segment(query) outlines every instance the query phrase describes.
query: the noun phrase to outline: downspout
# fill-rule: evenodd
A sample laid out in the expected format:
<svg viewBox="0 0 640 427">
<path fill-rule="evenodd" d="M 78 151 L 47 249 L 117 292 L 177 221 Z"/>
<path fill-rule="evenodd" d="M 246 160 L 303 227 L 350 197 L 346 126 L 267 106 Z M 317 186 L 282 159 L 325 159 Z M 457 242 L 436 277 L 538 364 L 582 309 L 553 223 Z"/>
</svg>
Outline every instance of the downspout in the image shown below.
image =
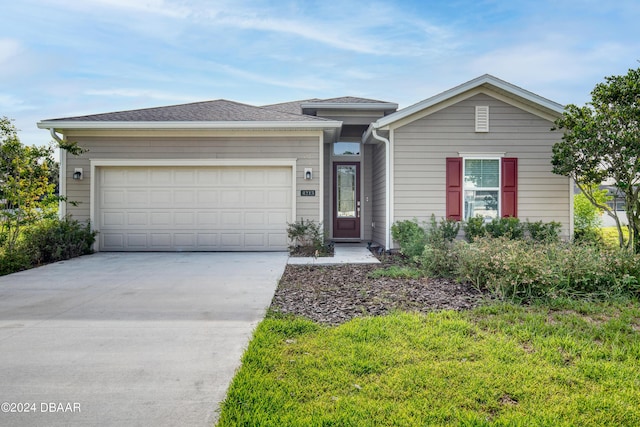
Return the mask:
<svg viewBox="0 0 640 427">
<path fill-rule="evenodd" d="M 391 248 L 391 210 L 390 195 L 391 187 L 390 183 L 391 171 L 390 146 L 390 140 L 377 134 L 376 128 L 372 126 L 372 134 L 373 138 L 384 143 L 385 145 L 385 163 L 386 161 L 385 170 L 385 209 L 386 213 L 385 226 L 385 249 L 388 250 Z"/>
<path fill-rule="evenodd" d="M 59 169 L 59 197 L 66 197 L 66 150 L 61 147 L 65 144 L 63 140 L 58 136 L 54 128 L 50 128 L 49 130 L 52 138 L 58 143 L 59 148 L 60 152 Z M 59 218 L 62 219 L 66 216 L 66 200 L 60 200 L 59 205 Z"/>
</svg>

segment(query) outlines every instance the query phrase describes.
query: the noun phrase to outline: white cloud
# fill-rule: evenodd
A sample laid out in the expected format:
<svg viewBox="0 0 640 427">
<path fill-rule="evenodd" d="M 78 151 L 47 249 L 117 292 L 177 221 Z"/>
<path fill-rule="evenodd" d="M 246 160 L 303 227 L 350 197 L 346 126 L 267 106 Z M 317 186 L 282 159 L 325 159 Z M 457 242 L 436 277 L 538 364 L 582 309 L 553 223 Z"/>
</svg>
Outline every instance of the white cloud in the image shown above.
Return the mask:
<svg viewBox="0 0 640 427">
<path fill-rule="evenodd" d="M 7 38 L 0 38 L 0 66 L 5 67 L 5 64 L 9 65 L 9 62 L 19 55 L 22 50 L 22 44 L 18 40 Z"/>
<path fill-rule="evenodd" d="M 15 96 L 10 94 L 0 93 L 0 111 L 20 112 L 37 109 L 36 107 L 29 104 Z"/>
<path fill-rule="evenodd" d="M 61 0 L 53 0 L 65 8 L 70 9 L 89 11 L 95 11 L 96 7 L 112 9 L 124 10 L 135 13 L 149 14 L 181 19 L 188 17 L 191 13 L 191 9 L 174 2 L 168 2 L 164 0 L 86 0 L 74 2 L 70 2 Z"/>
<path fill-rule="evenodd" d="M 294 89 L 313 90 L 327 90 L 330 86 L 329 82 L 311 77 L 291 78 L 280 78 L 272 77 L 272 74 L 252 72 L 234 67 L 224 64 L 213 64 L 213 67 L 231 76 L 241 78 L 241 79 L 269 85 Z"/>
<path fill-rule="evenodd" d="M 126 88 L 119 88 L 115 89 L 89 89 L 82 92 L 86 95 L 91 96 L 113 97 L 136 98 L 141 98 L 165 101 L 168 102 L 192 102 L 200 100 L 199 98 L 186 95 L 180 95 L 172 93 L 154 90 Z"/>
<path fill-rule="evenodd" d="M 312 41 L 333 48 L 356 53 L 381 56 L 385 55 L 398 56 L 417 56 L 436 51 L 450 44 L 450 33 L 449 29 L 412 16 L 406 16 L 400 7 L 381 4 L 368 4 L 365 9 L 360 2 L 338 2 L 335 7 L 309 5 L 306 10 L 273 5 L 267 8 L 254 5 L 235 4 L 230 8 L 200 9 L 193 14 L 199 17 L 198 21 L 216 28 L 221 26 L 235 29 L 261 31 L 276 34 L 281 34 Z"/>
<path fill-rule="evenodd" d="M 540 83 L 575 80 L 579 76 L 589 76 L 602 69 L 611 68 L 611 64 L 617 63 L 626 56 L 631 53 L 627 47 L 617 43 L 607 43 L 599 44 L 585 48 L 580 46 L 562 45 L 544 42 L 522 44 L 510 46 L 488 52 L 471 61 L 470 68 L 479 73 L 493 73 L 506 79 L 523 80 Z"/>
</svg>

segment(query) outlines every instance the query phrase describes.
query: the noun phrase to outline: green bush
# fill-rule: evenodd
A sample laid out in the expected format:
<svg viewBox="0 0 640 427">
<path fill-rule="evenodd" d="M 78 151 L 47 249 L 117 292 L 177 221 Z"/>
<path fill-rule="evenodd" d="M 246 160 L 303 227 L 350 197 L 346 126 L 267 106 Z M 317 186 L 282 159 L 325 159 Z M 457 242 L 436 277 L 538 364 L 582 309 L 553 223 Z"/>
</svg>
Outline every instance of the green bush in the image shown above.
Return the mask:
<svg viewBox="0 0 640 427">
<path fill-rule="evenodd" d="M 323 256 L 329 254 L 329 249 L 325 244 L 325 237 L 321 223 L 316 224 L 313 220 L 309 220 L 301 219 L 302 220 L 287 224 L 287 231 L 289 239 L 292 243 L 290 247 L 290 252 L 297 254 L 310 256 L 319 255 Z"/>
<path fill-rule="evenodd" d="M 624 294 L 638 295 L 640 274 L 640 256 L 617 249 L 604 250 L 594 246 L 559 243 L 543 243 L 524 240 L 510 240 L 506 237 L 496 238 L 486 237 L 477 239 L 473 244 L 460 242 L 455 249 L 459 263 L 457 273 L 460 280 L 470 282 L 479 289 L 486 290 L 496 298 L 523 301 L 539 298 L 578 297 L 584 296 L 605 297 Z"/>
<path fill-rule="evenodd" d="M 391 230 L 393 239 L 400 245 L 400 252 L 405 256 L 411 259 L 421 255 L 426 244 L 426 233 L 423 227 L 418 224 L 417 220 L 406 220 L 397 222 L 392 225 Z"/>
<path fill-rule="evenodd" d="M 473 242 L 477 238 L 483 237 L 487 234 L 484 219 L 482 216 L 479 215 L 474 217 L 470 218 L 464 223 L 463 228 L 466 238 L 469 242 Z"/>
<path fill-rule="evenodd" d="M 601 216 L 604 211 L 592 204 L 590 200 L 582 193 L 574 194 L 574 240 L 578 242 L 601 244 L 602 240 L 599 231 L 602 225 L 602 221 Z M 608 194 L 608 190 L 597 190 L 595 185 L 590 190 L 597 202 L 604 205 L 611 198 Z"/>
<path fill-rule="evenodd" d="M 464 225 L 464 229 L 467 240 L 471 243 L 476 239 L 487 236 L 495 238 L 504 237 L 511 239 L 523 239 L 528 233 L 528 237 L 535 241 L 558 241 L 561 224 L 554 221 L 547 223 L 540 221 L 531 223 L 527 219 L 526 223 L 522 223 L 518 218 L 511 217 L 503 218 L 495 218 L 486 224 L 482 216 L 477 216 L 468 220 Z"/>
<path fill-rule="evenodd" d="M 84 224 L 69 218 L 63 219 L 51 219 L 43 220 L 29 227 L 24 233 L 23 240 L 20 245 L 21 249 L 30 256 L 32 265 L 38 265 L 60 261 L 91 253 L 97 233 L 91 230 L 90 224 Z"/>
<path fill-rule="evenodd" d="M 512 217 L 508 217 L 506 218 L 493 218 L 492 221 L 485 225 L 487 234 L 495 238 L 504 237 L 511 239 L 522 239 L 524 236 L 524 228 L 519 219 Z"/>
<path fill-rule="evenodd" d="M 529 222 L 527 219 L 525 226 L 525 228 L 528 233 L 530 238 L 535 241 L 540 242 L 557 242 L 560 240 L 559 235 L 561 227 L 561 223 L 553 221 L 548 223 L 544 223 L 541 221 L 533 222 Z"/>
<path fill-rule="evenodd" d="M 31 262 L 30 257 L 26 253 L 16 250 L 8 251 L 4 248 L 0 248 L 0 276 L 5 275 L 24 270 L 31 268 Z"/>
<path fill-rule="evenodd" d="M 426 233 L 426 243 L 421 254 L 416 258 L 416 262 L 429 276 L 436 277 L 449 277 L 453 275 L 457 267 L 457 258 L 452 250 L 454 245 L 453 242 L 457 236 L 460 228 L 460 223 L 454 220 L 447 219 L 443 219 L 438 223 L 435 218 L 435 215 L 431 215 L 430 225 Z"/>
<path fill-rule="evenodd" d="M 77 221 L 68 218 L 62 219 L 54 219 L 48 218 L 39 221 L 24 228 L 12 251 L 8 249 L 7 245 L 0 247 L 0 276 L 31 268 L 40 265 L 68 259 L 93 252 L 91 247 L 95 241 L 96 232 L 92 231 L 89 224 L 82 224 Z"/>
</svg>

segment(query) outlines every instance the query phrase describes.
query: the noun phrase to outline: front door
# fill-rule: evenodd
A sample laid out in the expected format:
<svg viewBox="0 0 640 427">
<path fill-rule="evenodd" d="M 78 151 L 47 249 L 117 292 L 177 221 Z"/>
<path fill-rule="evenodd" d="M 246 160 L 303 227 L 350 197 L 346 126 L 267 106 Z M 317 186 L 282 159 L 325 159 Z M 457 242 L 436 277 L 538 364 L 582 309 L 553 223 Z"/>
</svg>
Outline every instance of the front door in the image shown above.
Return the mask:
<svg viewBox="0 0 640 427">
<path fill-rule="evenodd" d="M 334 191 L 333 234 L 334 239 L 349 238 L 360 239 L 360 219 L 361 213 L 360 190 L 360 162 L 336 162 L 334 165 Z"/>
</svg>

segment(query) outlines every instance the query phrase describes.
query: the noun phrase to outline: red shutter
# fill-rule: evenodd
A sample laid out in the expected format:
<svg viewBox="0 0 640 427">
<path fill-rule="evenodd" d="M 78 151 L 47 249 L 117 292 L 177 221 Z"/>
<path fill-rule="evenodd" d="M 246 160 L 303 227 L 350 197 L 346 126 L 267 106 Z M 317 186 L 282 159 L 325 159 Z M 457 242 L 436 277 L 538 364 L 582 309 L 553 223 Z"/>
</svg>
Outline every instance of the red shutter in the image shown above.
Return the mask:
<svg viewBox="0 0 640 427">
<path fill-rule="evenodd" d="M 446 218 L 457 220 L 462 220 L 462 158 L 446 158 Z"/>
<path fill-rule="evenodd" d="M 501 217 L 517 217 L 517 158 L 502 158 L 502 174 L 501 197 Z"/>
</svg>

